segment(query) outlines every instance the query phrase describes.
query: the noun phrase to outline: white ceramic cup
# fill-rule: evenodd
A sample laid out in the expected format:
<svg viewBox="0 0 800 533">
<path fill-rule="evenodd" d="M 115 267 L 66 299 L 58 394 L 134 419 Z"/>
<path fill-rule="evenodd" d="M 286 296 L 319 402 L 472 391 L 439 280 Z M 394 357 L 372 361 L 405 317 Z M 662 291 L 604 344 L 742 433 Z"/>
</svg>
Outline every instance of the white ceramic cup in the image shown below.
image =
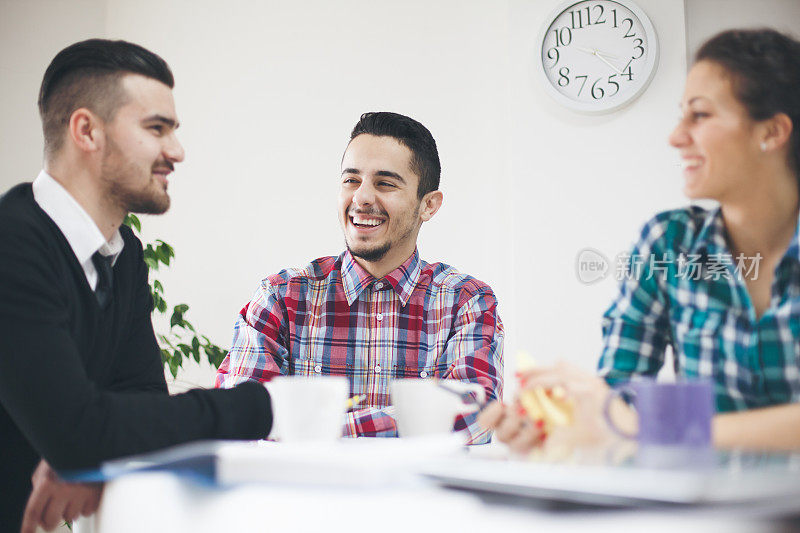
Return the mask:
<svg viewBox="0 0 800 533">
<path fill-rule="evenodd" d="M 266 387 L 272 397 L 273 413 L 273 428 L 268 438 L 288 442 L 317 441 L 334 441 L 342 436 L 347 400 L 349 393 L 349 383 L 346 377 L 324 376 L 311 378 L 303 376 L 278 376 L 267 383 Z"/>
<path fill-rule="evenodd" d="M 485 399 L 485 390 L 481 385 L 450 380 L 441 380 L 442 386 L 437 385 L 438 380 L 426 379 L 400 379 L 391 381 L 390 390 L 394 408 L 399 437 L 407 437 L 448 433 L 452 431 L 456 416 L 477 412 Z M 477 401 L 470 404 L 464 402 L 459 394 L 474 393 L 477 397 Z"/>
</svg>

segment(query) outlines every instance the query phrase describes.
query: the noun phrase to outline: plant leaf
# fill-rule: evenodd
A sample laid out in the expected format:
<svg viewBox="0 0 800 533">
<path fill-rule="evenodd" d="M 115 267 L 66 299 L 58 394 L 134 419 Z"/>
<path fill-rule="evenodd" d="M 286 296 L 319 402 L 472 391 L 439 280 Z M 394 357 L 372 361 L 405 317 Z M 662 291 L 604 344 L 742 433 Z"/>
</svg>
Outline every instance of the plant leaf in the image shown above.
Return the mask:
<svg viewBox="0 0 800 533">
<path fill-rule="evenodd" d="M 176 378 L 177 376 L 178 367 L 181 366 L 182 359 L 181 358 L 180 352 L 176 350 L 172 356 L 169 361 L 169 365 L 170 371 L 173 377 Z"/>
<path fill-rule="evenodd" d="M 184 358 L 192 358 L 199 363 L 201 359 L 201 349 L 205 354 L 210 364 L 217 369 L 229 352 L 216 345 L 205 335 L 200 335 L 192 324 L 184 318 L 184 314 L 190 309 L 188 304 L 182 303 L 174 306 L 170 321 L 170 330 L 167 335 L 157 334 L 162 362 L 169 370 L 173 378 L 177 377 L 178 369 L 182 366 Z M 175 256 L 174 248 L 159 238 L 153 243 L 148 243 L 143 249 L 143 258 L 150 271 L 158 271 L 161 265 L 169 266 L 171 261 Z M 154 311 L 164 314 L 168 311 L 168 304 L 163 296 L 165 292 L 163 284 L 160 280 L 154 279 L 151 284 L 150 289 L 153 300 Z M 124 223 L 141 233 L 141 222 L 137 216 L 130 214 L 126 218 Z M 182 329 L 174 330 L 178 325 Z"/>
<path fill-rule="evenodd" d="M 137 234 L 141 232 L 141 223 L 139 219 L 136 215 L 129 213 L 124 219 L 123 223 L 129 227 L 136 230 Z"/>
<path fill-rule="evenodd" d="M 168 258 L 170 258 L 174 257 L 174 250 L 172 246 L 162 240 L 158 239 L 157 242 L 159 243 L 159 247 Z"/>
</svg>

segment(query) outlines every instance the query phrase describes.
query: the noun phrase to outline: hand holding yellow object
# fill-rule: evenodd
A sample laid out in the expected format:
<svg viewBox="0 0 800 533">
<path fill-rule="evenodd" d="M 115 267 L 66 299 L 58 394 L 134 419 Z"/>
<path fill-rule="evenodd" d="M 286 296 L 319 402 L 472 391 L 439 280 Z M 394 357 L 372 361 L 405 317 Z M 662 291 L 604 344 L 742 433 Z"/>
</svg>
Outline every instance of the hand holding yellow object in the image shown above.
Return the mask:
<svg viewBox="0 0 800 533">
<path fill-rule="evenodd" d="M 521 378 L 520 385 L 521 390 L 518 396 L 518 403 L 525 415 L 532 419 L 537 426 L 544 431 L 545 435 L 550 433 L 554 428 L 571 425 L 574 419 L 573 413 L 574 409 L 574 404 L 567 396 L 562 387 L 555 387 L 551 389 L 546 389 L 540 386 L 528 389 L 525 388 L 525 383 Z M 518 375 L 534 368 L 536 364 L 532 357 L 526 352 L 520 350 L 517 354 L 517 363 Z"/>
<path fill-rule="evenodd" d="M 518 401 L 527 416 L 540 426 L 546 433 L 550 433 L 554 428 L 571 425 L 573 421 L 573 402 L 567 398 L 562 388 L 555 388 L 548 391 L 541 387 L 522 390 L 519 394 Z"/>
<path fill-rule="evenodd" d="M 507 444 L 515 453 L 542 452 L 547 460 L 559 460 L 569 457 L 576 450 L 598 449 L 614 442 L 616 438 L 609 429 L 604 416 L 604 406 L 610 389 L 601 377 L 568 363 L 560 362 L 548 367 L 538 367 L 528 353 L 517 354 L 517 375 L 520 381 L 520 391 L 512 403 L 493 402 L 482 411 L 478 420 L 482 427 L 494 431 L 497 440 Z M 611 405 L 612 416 L 619 420 L 630 419 L 630 424 L 624 425 L 635 430 L 636 414 L 620 400 L 620 405 Z"/>
</svg>

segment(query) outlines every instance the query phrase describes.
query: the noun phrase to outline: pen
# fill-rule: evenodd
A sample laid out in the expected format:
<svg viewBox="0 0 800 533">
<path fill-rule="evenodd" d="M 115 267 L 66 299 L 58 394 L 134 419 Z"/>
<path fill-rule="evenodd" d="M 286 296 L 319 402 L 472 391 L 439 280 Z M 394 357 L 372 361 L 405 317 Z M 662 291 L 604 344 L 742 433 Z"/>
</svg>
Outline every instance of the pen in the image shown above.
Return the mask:
<svg viewBox="0 0 800 533">
<path fill-rule="evenodd" d="M 448 385 L 447 380 L 441 379 L 435 381 L 436 385 L 440 388 L 460 397 L 462 402 L 466 404 L 477 404 L 480 410 L 488 404 L 487 400 L 479 401 L 474 397 L 474 393 L 452 389 Z"/>
</svg>

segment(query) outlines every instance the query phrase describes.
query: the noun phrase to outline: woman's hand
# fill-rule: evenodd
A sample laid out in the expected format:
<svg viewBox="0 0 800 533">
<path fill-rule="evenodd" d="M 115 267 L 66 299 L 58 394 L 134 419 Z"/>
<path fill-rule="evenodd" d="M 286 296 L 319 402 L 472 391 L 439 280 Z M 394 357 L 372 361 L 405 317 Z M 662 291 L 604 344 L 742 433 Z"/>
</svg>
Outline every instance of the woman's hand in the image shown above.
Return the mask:
<svg viewBox="0 0 800 533">
<path fill-rule="evenodd" d="M 525 453 L 542 443 L 544 433 L 541 424 L 537 425 L 525 413 L 521 413 L 517 407 L 503 404 L 496 400 L 483 409 L 477 420 L 481 427 L 495 431 L 495 435 L 500 441 L 505 443 L 514 451 L 518 453 Z"/>
<path fill-rule="evenodd" d="M 548 392 L 560 387 L 564 392 L 564 400 L 572 404 L 572 419 L 570 424 L 553 428 L 550 435 L 545 436 L 542 430 L 543 424 L 538 423 L 519 411 L 518 402 L 511 406 L 495 403 L 484 409 L 477 421 L 484 427 L 494 429 L 499 440 L 509 445 L 514 451 L 524 453 L 544 444 L 550 455 L 560 456 L 577 448 L 588 448 L 608 445 L 617 440 L 605 421 L 604 406 L 611 390 L 603 379 L 574 365 L 561 362 L 553 366 L 532 369 L 519 375 L 522 391 L 540 388 Z M 618 426 L 626 431 L 635 431 L 636 413 L 618 398 L 614 398 L 609 405 L 610 415 Z"/>
</svg>

